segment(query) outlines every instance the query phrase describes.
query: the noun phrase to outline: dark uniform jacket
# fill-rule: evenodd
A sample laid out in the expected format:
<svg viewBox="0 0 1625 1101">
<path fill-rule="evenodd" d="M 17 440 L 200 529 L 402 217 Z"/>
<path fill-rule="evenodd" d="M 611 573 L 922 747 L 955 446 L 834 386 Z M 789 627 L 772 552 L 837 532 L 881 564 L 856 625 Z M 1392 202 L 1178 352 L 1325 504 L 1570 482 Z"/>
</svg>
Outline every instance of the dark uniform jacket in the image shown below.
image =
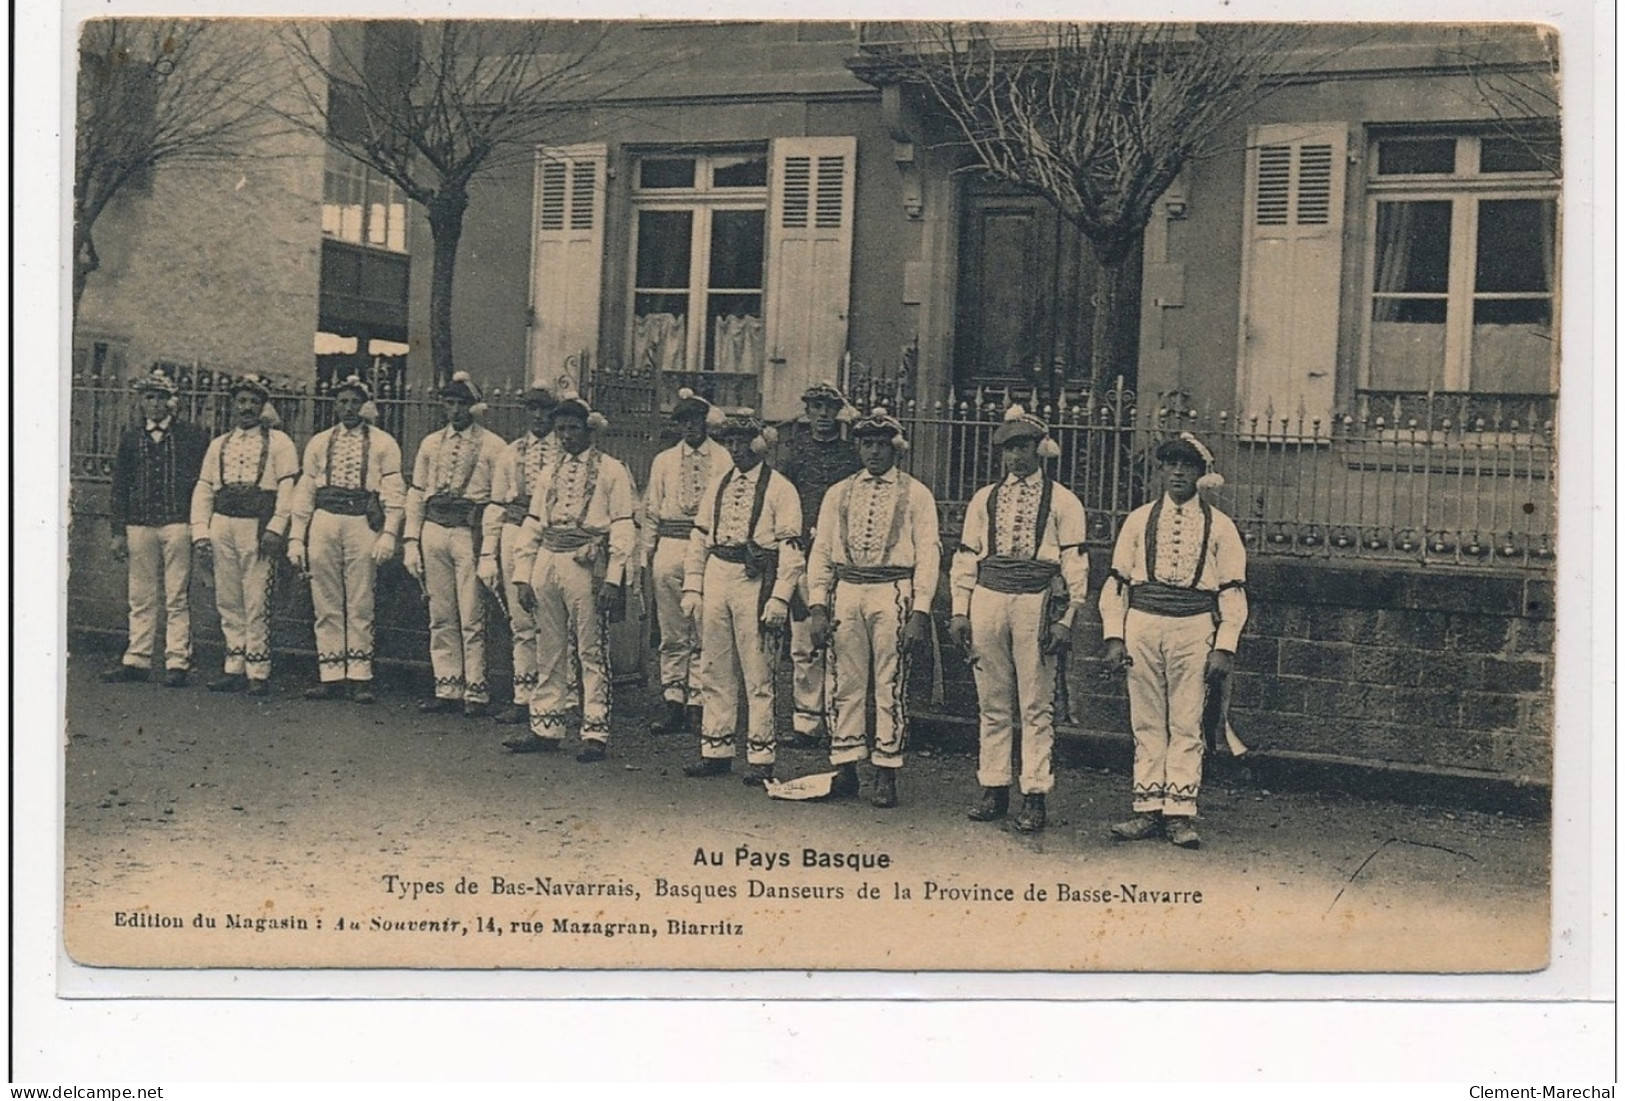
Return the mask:
<svg viewBox="0 0 1625 1101">
<path fill-rule="evenodd" d="M 145 428 L 145 421 L 126 429 L 120 438 L 113 467 L 110 507 L 112 532 L 121 535 L 126 526 L 161 526 L 189 521 L 192 496 L 210 440 L 209 434 L 199 426 L 172 416 L 162 440 L 155 442 Z"/>
</svg>

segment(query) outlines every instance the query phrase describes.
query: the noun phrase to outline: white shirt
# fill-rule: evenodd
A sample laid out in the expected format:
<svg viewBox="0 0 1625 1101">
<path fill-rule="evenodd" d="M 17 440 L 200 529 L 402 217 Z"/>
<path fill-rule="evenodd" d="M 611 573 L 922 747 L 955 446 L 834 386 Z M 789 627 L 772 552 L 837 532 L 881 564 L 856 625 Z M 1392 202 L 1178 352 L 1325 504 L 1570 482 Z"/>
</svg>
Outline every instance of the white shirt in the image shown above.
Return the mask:
<svg viewBox="0 0 1625 1101">
<path fill-rule="evenodd" d="M 977 491 L 967 509 L 959 548 L 954 557 L 950 573 L 954 616 L 968 615 L 971 593 L 975 587 L 979 562 L 987 556 L 1004 555 L 1057 563 L 1066 584 L 1070 603 L 1060 622 L 1068 625 L 1087 596 L 1089 563 L 1084 548 L 1087 534 L 1085 510 L 1074 492 L 1058 482 L 1052 483 L 1050 510 L 1042 535 L 1037 532 L 1037 513 L 1042 491 L 1042 470 L 1021 479 L 1009 473 L 1001 482 L 993 533 L 988 530 L 988 500 L 994 489 L 992 484 Z"/>
<path fill-rule="evenodd" d="M 1214 649 L 1235 652 L 1249 610 L 1245 589 L 1246 549 L 1231 518 L 1216 508 L 1210 508 L 1211 522 L 1201 573 L 1194 587 L 1199 591 L 1216 593 L 1218 620 Z M 1128 515 L 1117 539 L 1112 558 L 1112 577 L 1107 580 L 1099 596 L 1104 638 L 1123 638 L 1130 587 L 1148 582 L 1146 544 L 1153 505 L 1147 503 Z M 1165 495 L 1159 517 L 1153 560 L 1158 582 L 1176 586 L 1190 586 L 1201 554 L 1203 520 L 1199 500 L 1195 496 L 1181 508 Z M 1173 533 L 1177 528 L 1179 544 L 1177 553 L 1171 548 Z"/>
<path fill-rule="evenodd" d="M 878 477 L 863 471 L 833 485 L 823 499 L 808 563 L 808 603 L 813 606 L 828 605 L 837 565 L 912 567 L 912 607 L 927 612 L 941 573 L 941 549 L 937 504 L 928 487 L 894 467 Z"/>
</svg>

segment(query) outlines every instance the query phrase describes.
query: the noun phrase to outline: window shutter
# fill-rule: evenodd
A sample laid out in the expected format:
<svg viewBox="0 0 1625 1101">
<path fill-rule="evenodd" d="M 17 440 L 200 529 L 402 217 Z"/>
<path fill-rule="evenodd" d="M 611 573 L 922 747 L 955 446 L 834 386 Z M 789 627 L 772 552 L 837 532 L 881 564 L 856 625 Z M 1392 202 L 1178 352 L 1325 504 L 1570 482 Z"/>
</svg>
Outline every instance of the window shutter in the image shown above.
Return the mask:
<svg viewBox="0 0 1625 1101">
<path fill-rule="evenodd" d="M 577 358 L 584 350 L 595 359 L 598 347 L 607 156 L 603 143 L 539 148 L 536 161 L 534 207 L 534 240 L 531 281 L 531 323 L 528 371 L 531 380 L 553 384 L 561 374 L 570 374 L 578 386 L 585 387 Z"/>
<path fill-rule="evenodd" d="M 782 138 L 773 141 L 768 220 L 767 274 L 765 292 L 767 360 L 761 385 L 763 416 L 786 421 L 801 413 L 801 394 L 815 381 L 835 378 L 847 346 L 855 181 L 856 143 L 855 137 Z"/>
<path fill-rule="evenodd" d="M 1289 432 L 1297 433 L 1301 409 L 1305 430 L 1318 417 L 1325 433 L 1335 401 L 1348 126 L 1337 124 L 1260 125 L 1253 130 L 1248 149 L 1238 366 L 1238 412 L 1244 427 L 1256 416 L 1260 432 L 1268 410 L 1277 434 L 1283 419 L 1290 420 Z"/>
</svg>

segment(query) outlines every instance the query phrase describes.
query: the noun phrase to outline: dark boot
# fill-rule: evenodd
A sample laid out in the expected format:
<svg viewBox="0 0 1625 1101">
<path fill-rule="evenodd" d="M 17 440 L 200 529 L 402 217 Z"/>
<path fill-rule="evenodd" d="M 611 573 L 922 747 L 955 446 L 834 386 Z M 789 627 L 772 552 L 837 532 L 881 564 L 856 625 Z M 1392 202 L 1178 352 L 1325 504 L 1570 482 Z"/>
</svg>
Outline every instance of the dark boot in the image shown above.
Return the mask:
<svg viewBox="0 0 1625 1101">
<path fill-rule="evenodd" d="M 269 681 L 265 678 L 249 678 L 247 682 L 247 692 L 248 696 L 265 697 L 269 695 Z"/>
<path fill-rule="evenodd" d="M 874 807 L 884 809 L 895 807 L 898 803 L 897 788 L 897 770 L 892 768 L 876 768 L 875 773 L 875 781 L 871 802 Z"/>
<path fill-rule="evenodd" d="M 986 822 L 1003 819 L 1008 812 L 1009 798 L 1009 787 L 983 787 L 981 791 L 981 801 L 967 813 L 971 821 Z"/>
<path fill-rule="evenodd" d="M 698 762 L 684 767 L 683 771 L 685 776 L 696 778 L 710 777 L 728 774 L 732 767 L 732 758 L 703 758 Z"/>
<path fill-rule="evenodd" d="M 858 796 L 860 792 L 860 782 L 856 763 L 849 762 L 838 766 L 830 791 L 830 798 L 845 798 Z"/>
<path fill-rule="evenodd" d="M 663 735 L 684 733 L 689 731 L 687 710 L 681 701 L 664 700 L 664 715 L 650 724 L 650 733 L 654 735 Z"/>
<path fill-rule="evenodd" d="M 308 700 L 331 700 L 343 698 L 345 683 L 338 681 L 320 683 L 305 690 L 303 697 Z"/>
<path fill-rule="evenodd" d="M 703 709 L 698 705 L 688 705 L 685 710 L 688 730 L 693 733 L 699 734 L 703 728 Z"/>
<path fill-rule="evenodd" d="M 1034 833 L 1044 829 L 1047 820 L 1045 794 L 1028 794 L 1024 796 L 1023 807 L 1016 817 L 1014 825 L 1019 832 Z"/>
<path fill-rule="evenodd" d="M 750 766 L 741 781 L 747 786 L 762 787 L 767 782 L 774 779 L 773 765 Z"/>
<path fill-rule="evenodd" d="M 99 675 L 99 679 L 104 683 L 119 683 L 145 681 L 151 680 L 151 670 L 127 664 L 119 664 L 102 671 Z"/>
<path fill-rule="evenodd" d="M 584 741 L 581 751 L 577 754 L 576 759 L 578 763 L 593 763 L 605 760 L 607 756 L 607 747 L 605 742 L 596 739 Z"/>
<path fill-rule="evenodd" d="M 209 682 L 207 686 L 208 691 L 216 693 L 234 693 L 242 691 L 247 687 L 247 677 L 241 673 L 228 673 L 220 678 Z"/>
<path fill-rule="evenodd" d="M 499 725 L 520 725 L 528 722 L 528 707 L 517 702 L 511 704 L 496 715 L 495 720 Z"/>
</svg>

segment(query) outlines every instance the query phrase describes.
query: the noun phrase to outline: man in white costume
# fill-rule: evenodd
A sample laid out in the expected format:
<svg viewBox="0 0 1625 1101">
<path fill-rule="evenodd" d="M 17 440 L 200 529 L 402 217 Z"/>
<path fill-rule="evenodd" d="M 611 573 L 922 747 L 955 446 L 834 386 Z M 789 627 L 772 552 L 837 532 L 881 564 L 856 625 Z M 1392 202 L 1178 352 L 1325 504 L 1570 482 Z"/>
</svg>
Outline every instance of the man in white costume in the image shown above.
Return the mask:
<svg viewBox="0 0 1625 1101">
<path fill-rule="evenodd" d="M 539 473 L 515 554 L 516 598 L 536 621 L 538 680 L 530 699 L 528 736 L 503 743 L 514 752 L 557 751 L 576 707 L 573 671 L 578 666 L 582 748 L 575 759 L 585 764 L 604 760 L 610 731 L 611 686 L 607 647 L 607 624 L 624 618 L 626 606 L 625 572 L 636 545 L 635 491 L 626 465 L 592 446 L 593 433 L 607 426 L 606 419 L 573 394 L 562 395 L 553 417 L 559 452 Z"/>
<path fill-rule="evenodd" d="M 248 375 L 236 380 L 229 389 L 235 426 L 209 443 L 192 497 L 190 519 L 194 546 L 200 556 L 213 562 L 217 608 L 225 644 L 224 675 L 207 686 L 213 692 L 245 691 L 258 697 L 268 694 L 272 663 L 270 639 L 270 597 L 275 565 L 286 549 L 293 495 L 300 468 L 298 453 L 291 438 L 276 426 L 281 422 L 270 402 L 269 388 L 258 376 Z"/>
<path fill-rule="evenodd" d="M 871 802 L 882 809 L 897 806 L 897 771 L 902 767 L 907 728 L 905 700 L 909 653 L 929 636 L 929 610 L 942 566 L 937 504 L 929 488 L 897 467 L 897 459 L 908 445 L 900 422 L 878 407 L 851 429 L 864 470 L 837 483 L 824 495 L 808 564 L 809 618 L 815 649 L 832 648 L 827 696 L 832 714 L 830 761 L 838 769 L 831 794 L 852 795 L 860 790 L 856 764 L 868 753 L 876 772 Z M 876 718 L 871 752 L 864 715 L 872 677 Z"/>
<path fill-rule="evenodd" d="M 1070 647 L 1072 623 L 1087 594 L 1086 516 L 1078 497 L 1043 473 L 1040 460 L 1060 455 L 1045 423 L 1014 404 L 993 436 L 1006 472 L 1004 478 L 978 491 L 967 508 L 961 542 L 951 568 L 953 611 L 950 632 L 972 661 L 980 706 L 979 803 L 969 814 L 974 821 L 994 821 L 1007 814 L 1017 707 L 1020 714 L 1023 806 L 1014 823 L 1021 832 L 1041 831 L 1047 822 L 1046 796 L 1053 788 L 1052 758 L 1056 680 L 1060 654 Z"/>
<path fill-rule="evenodd" d="M 377 569 L 395 555 L 405 499 L 400 446 L 390 434 L 376 427 L 377 412 L 368 384 L 352 374 L 332 390 L 336 424 L 313 437 L 305 447 L 302 473 L 294 496 L 288 555 L 293 566 L 310 575 L 319 683 L 304 693 L 309 699 L 338 699 L 347 694 L 357 704 L 373 704 L 375 640 L 374 625 Z"/>
</svg>

